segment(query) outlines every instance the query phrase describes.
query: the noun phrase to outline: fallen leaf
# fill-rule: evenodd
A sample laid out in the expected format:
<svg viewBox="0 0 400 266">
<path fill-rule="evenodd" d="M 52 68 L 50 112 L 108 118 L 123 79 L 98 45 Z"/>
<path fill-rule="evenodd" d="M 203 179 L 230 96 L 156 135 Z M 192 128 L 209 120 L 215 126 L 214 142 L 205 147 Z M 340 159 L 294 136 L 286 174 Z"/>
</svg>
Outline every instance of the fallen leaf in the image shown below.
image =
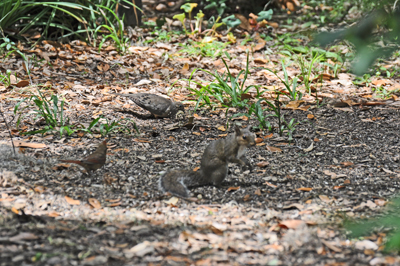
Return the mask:
<svg viewBox="0 0 400 266">
<path fill-rule="evenodd" d="M 266 183 L 262 183 L 264 184 L 274 188 L 278 187 L 277 186 L 271 183 L 267 182 L 264 182 Z"/>
<path fill-rule="evenodd" d="M 341 189 L 346 187 L 344 186 L 335 186 L 332 188 L 336 190 Z"/>
<path fill-rule="evenodd" d="M 91 206 L 96 209 L 97 209 L 101 208 L 101 204 L 97 199 L 93 198 L 89 198 L 88 201 Z"/>
<path fill-rule="evenodd" d="M 20 81 L 15 85 L 20 88 L 22 87 L 25 87 L 29 85 L 29 81 L 27 80 L 22 80 Z"/>
<path fill-rule="evenodd" d="M 332 201 L 333 200 L 329 199 L 329 197 L 325 195 L 319 195 L 319 198 L 324 202 L 328 203 Z"/>
<path fill-rule="evenodd" d="M 165 203 L 168 204 L 176 206 L 177 202 L 178 204 L 179 198 L 175 197 L 172 197 L 168 200 L 164 200 Z"/>
<path fill-rule="evenodd" d="M 296 190 L 309 192 L 310 190 L 311 192 L 312 188 L 304 187 L 303 187 L 296 189 Z"/>
<path fill-rule="evenodd" d="M 341 162 L 342 165 L 345 166 L 345 167 L 354 165 L 354 163 L 350 162 Z"/>
<path fill-rule="evenodd" d="M 261 195 L 261 191 L 262 190 L 258 189 L 253 193 L 256 195 L 261 196 L 262 194 Z"/>
<path fill-rule="evenodd" d="M 19 241 L 28 240 L 35 240 L 39 238 L 39 237 L 32 233 L 26 232 L 21 232 L 19 234 L 9 238 L 9 241 L 15 242 Z"/>
<path fill-rule="evenodd" d="M 226 129 L 224 126 L 219 126 L 217 129 L 221 131 L 224 131 L 225 133 Z"/>
<path fill-rule="evenodd" d="M 329 176 L 331 176 L 332 179 L 335 179 L 337 177 L 336 173 L 331 172 L 328 170 L 324 170 L 323 173 Z"/>
<path fill-rule="evenodd" d="M 306 223 L 304 221 L 300 220 L 296 220 L 292 219 L 294 220 L 286 220 L 279 223 L 279 226 L 283 228 L 290 229 L 296 229 L 300 226 L 302 225 L 306 225 Z"/>
<path fill-rule="evenodd" d="M 65 198 L 68 204 L 73 205 L 80 205 L 80 201 L 79 200 L 75 200 L 67 196 L 65 196 Z"/>
<path fill-rule="evenodd" d="M 185 63 L 180 72 L 181 74 L 185 74 L 188 73 L 189 69 L 189 64 L 187 63 Z"/>
<path fill-rule="evenodd" d="M 229 187 L 227 191 L 235 191 L 240 189 L 240 186 L 236 187 Z"/>
<path fill-rule="evenodd" d="M 270 146 L 266 146 L 266 149 L 271 152 L 282 152 L 282 149 L 275 147 Z"/>
<path fill-rule="evenodd" d="M 355 243 L 355 248 L 361 250 L 367 249 L 376 250 L 378 249 L 378 245 L 373 242 L 370 240 L 361 240 L 363 241 L 359 241 Z"/>
<path fill-rule="evenodd" d="M 309 152 L 314 148 L 313 143 L 312 141 L 311 144 L 308 148 L 303 149 L 304 152 Z"/>
<path fill-rule="evenodd" d="M 343 251 L 339 248 L 335 246 L 335 244 L 329 242 L 322 239 L 321 238 L 321 242 L 330 249 L 336 252 L 341 252 Z"/>
<path fill-rule="evenodd" d="M 260 162 L 256 164 L 258 167 L 263 168 L 269 165 L 269 162 L 265 161 L 261 162 Z"/>
<path fill-rule="evenodd" d="M 46 144 L 38 143 L 32 143 L 20 141 L 12 141 L 14 142 L 14 146 L 19 147 L 24 147 L 33 148 L 42 149 L 47 148 L 47 145 Z"/>
</svg>

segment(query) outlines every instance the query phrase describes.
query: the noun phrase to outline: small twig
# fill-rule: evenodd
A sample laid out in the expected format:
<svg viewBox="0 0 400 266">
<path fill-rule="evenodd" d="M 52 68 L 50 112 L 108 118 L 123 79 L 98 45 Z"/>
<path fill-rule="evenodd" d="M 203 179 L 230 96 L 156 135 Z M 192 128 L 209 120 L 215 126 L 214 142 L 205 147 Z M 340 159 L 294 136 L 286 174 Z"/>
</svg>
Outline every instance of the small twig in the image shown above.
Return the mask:
<svg viewBox="0 0 400 266">
<path fill-rule="evenodd" d="M 11 132 L 9 128 L 8 124 L 4 115 L 4 114 L 1 109 L 3 108 L 0 108 L 0 112 L 3 118 L 5 123 L 8 130 L 12 145 L 14 153 L 14 156 L 16 156 L 15 146 L 14 145 Z"/>
</svg>

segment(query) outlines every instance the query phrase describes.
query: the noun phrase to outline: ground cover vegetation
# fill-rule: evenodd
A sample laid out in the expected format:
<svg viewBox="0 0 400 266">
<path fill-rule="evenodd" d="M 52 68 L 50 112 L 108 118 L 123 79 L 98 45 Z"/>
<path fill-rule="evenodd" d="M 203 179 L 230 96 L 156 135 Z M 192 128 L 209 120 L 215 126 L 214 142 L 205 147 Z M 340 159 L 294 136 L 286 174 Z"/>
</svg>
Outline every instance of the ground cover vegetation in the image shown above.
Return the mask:
<svg viewBox="0 0 400 266">
<path fill-rule="evenodd" d="M 363 0 L 300 1 L 296 0 L 257 1 L 212 0 L 200 1 L 43 1 L 5 0 L 0 3 L 0 207 L 0 265 L 42 264 L 57 265 L 203 265 L 398 265 L 400 244 L 398 210 L 399 169 L 400 9 L 396 0 L 379 1 Z M 205 186 L 190 188 L 191 199 L 181 199 L 159 190 L 158 181 L 162 175 L 173 169 L 199 170 L 203 152 L 210 143 L 248 125 L 255 134 L 255 145 L 246 153 L 253 170 L 230 165 L 228 174 L 221 187 Z M 174 101 L 165 101 L 143 94 L 135 99 L 119 95 L 139 93 L 161 95 Z M 171 116 L 168 112 L 168 104 L 178 107 Z"/>
</svg>

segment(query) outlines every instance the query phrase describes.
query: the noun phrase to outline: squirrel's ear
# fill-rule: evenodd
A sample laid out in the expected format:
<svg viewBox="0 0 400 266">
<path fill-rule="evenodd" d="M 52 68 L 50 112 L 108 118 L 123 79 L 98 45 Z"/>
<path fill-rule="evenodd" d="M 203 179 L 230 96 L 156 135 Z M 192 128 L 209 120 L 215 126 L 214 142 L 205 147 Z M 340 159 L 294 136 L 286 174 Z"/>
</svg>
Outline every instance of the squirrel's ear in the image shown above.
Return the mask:
<svg viewBox="0 0 400 266">
<path fill-rule="evenodd" d="M 241 133 L 240 129 L 236 124 L 235 126 L 234 130 L 235 128 L 235 133 L 238 135 L 242 134 Z"/>
</svg>

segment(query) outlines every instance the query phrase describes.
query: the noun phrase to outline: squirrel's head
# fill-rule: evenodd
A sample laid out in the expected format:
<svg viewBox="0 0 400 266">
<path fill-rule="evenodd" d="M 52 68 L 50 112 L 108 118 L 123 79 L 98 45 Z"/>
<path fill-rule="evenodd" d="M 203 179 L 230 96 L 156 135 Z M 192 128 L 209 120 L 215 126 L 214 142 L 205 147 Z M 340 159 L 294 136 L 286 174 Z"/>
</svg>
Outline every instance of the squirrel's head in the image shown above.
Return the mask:
<svg viewBox="0 0 400 266">
<path fill-rule="evenodd" d="M 255 145 L 255 143 L 256 135 L 252 132 L 250 130 L 250 126 L 244 129 L 240 129 L 236 124 L 235 129 L 235 134 L 238 141 L 239 145 L 244 146 L 251 146 Z"/>
</svg>

